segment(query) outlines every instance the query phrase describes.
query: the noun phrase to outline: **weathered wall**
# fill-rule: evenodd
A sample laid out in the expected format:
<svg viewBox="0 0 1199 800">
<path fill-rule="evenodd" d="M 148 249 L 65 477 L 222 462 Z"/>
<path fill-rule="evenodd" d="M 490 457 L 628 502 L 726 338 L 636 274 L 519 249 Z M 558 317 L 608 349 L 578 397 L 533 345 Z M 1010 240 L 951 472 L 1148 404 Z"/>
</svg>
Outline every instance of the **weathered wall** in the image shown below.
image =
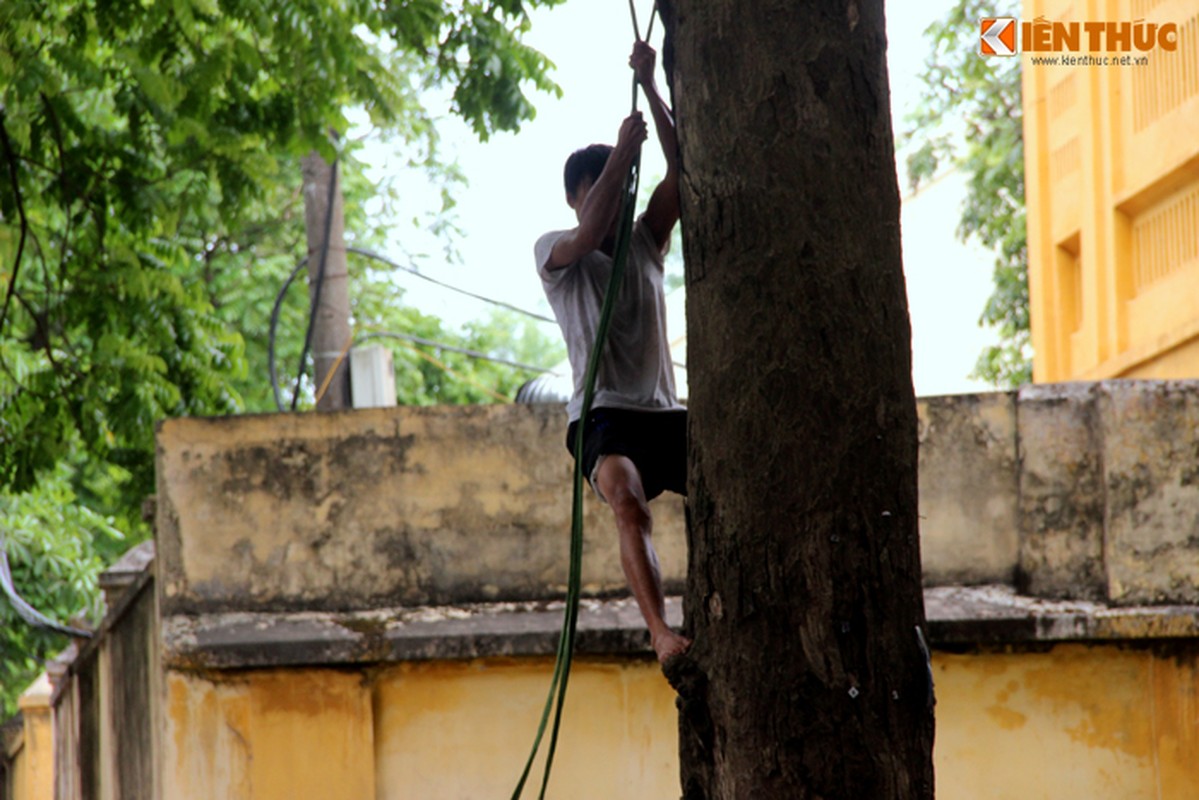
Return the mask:
<svg viewBox="0 0 1199 800">
<path fill-rule="evenodd" d="M 1016 394 L 1012 393 L 983 394 L 920 398 L 917 403 L 919 426 L 919 507 L 922 562 L 925 584 L 1011 582 L 1017 563 L 1019 550 Z"/>
<path fill-rule="evenodd" d="M 171 420 L 158 433 L 158 540 L 164 613 L 223 610 L 281 609 L 348 610 L 375 606 L 549 598 L 564 593 L 570 524 L 571 460 L 564 447 L 565 419 L 560 407 L 515 405 L 442 408 L 407 407 L 338 413 Z M 612 517 L 587 491 L 584 590 L 590 594 L 623 590 Z M 685 563 L 681 501 L 672 496 L 655 501 L 655 538 L 668 585 L 679 586 Z"/>
<path fill-rule="evenodd" d="M 919 402 L 921 429 L 920 475 L 922 552 L 926 584 L 1012 582 L 1024 593 L 1040 597 L 1102 600 L 1123 605 L 1199 602 L 1199 450 L 1199 381 L 1118 381 L 1032 385 L 1013 393 L 926 398 Z"/>
<path fill-rule="evenodd" d="M 20 715 L 11 729 L 6 725 L 0 736 L 0 798 L 7 800 L 53 800 L 54 793 L 52 717 L 50 705 L 51 687 L 44 674 L 20 696 L 18 703 Z"/>
<path fill-rule="evenodd" d="M 504 796 L 522 765 L 546 687 L 560 611 L 540 599 L 559 593 L 565 568 L 569 467 L 556 408 L 384 409 L 343 414 L 172 421 L 160 430 L 159 579 L 152 570 L 136 574 L 54 694 L 60 797 L 454 797 Z M 937 652 L 939 797 L 993 800 L 1035 797 L 1199 797 L 1191 764 L 1199 763 L 1198 605 L 1161 608 L 1116 606 L 1196 602 L 1198 382 L 1036 386 L 1018 393 L 923 399 L 920 406 L 923 544 L 927 582 L 1001 583 L 1010 587 L 932 587 L 925 590 L 931 643 L 968 656 Z M 674 697 L 647 654 L 643 627 L 630 600 L 586 600 L 580 624 L 580 647 L 556 778 L 578 797 L 678 796 Z M 592 593 L 623 588 L 608 514 L 590 497 L 588 581 Z M 659 505 L 664 556 L 676 578 L 683 565 L 679 508 Z M 1012 582 L 1041 595 L 1099 599 L 1053 603 L 1015 594 Z M 508 602 L 422 607 L 474 599 Z M 159 619 L 157 599 L 171 611 Z"/>
<path fill-rule="evenodd" d="M 54 677 L 53 712 L 53 768 L 56 800 L 116 800 L 159 797 L 157 733 L 162 726 L 159 624 L 151 574 L 147 572 L 120 597 L 92 638 L 84 642 L 63 673 Z"/>
<path fill-rule="evenodd" d="M 1096 407 L 1097 383 L 1035 385 L 1023 388 L 1019 394 L 1019 491 L 1020 567 L 1017 578 L 1023 590 L 1035 596 L 1099 599 L 1106 595 L 1103 568 L 1104 515 L 1105 495 L 1102 472 L 1103 422 Z"/>
<path fill-rule="evenodd" d="M 551 405 L 380 409 L 329 415 L 306 414 L 168 421 L 159 430 L 158 540 L 164 612 L 168 615 L 201 611 L 349 611 L 380 607 L 560 597 L 567 570 L 571 461 L 564 448 L 561 411 Z M 1199 420 L 1199 382 L 1111 381 L 1097 383 L 1036 385 L 1014 392 L 920 399 L 920 508 L 925 584 L 1012 582 L 1036 596 L 1110 600 L 1124 604 L 1199 601 L 1199 490 L 1193 445 Z M 625 591 L 610 513 L 587 492 L 584 591 L 593 595 Z M 682 502 L 672 495 L 655 501 L 656 540 L 669 590 L 680 587 L 685 567 Z"/>
<path fill-rule="evenodd" d="M 1020 396 L 1021 478 L 1021 588 L 1035 595 L 1101 599 L 1120 605 L 1199 602 L 1199 486 L 1195 444 L 1199 430 L 1199 381 L 1105 381 L 1097 383 L 1044 385 L 1023 389 Z"/>
<path fill-rule="evenodd" d="M 1110 600 L 1126 604 L 1172 602 L 1199 603 L 1199 391 L 1197 382 L 1104 382 L 1098 403 L 1103 425 L 1103 467 L 1106 502 L 1104 516 L 1104 562 Z"/>
<path fill-rule="evenodd" d="M 497 659 L 398 665 L 375 673 L 320 670 L 229 672 L 197 676 L 175 673 L 169 678 L 166 796 L 175 800 L 333 797 L 438 800 L 508 796 L 526 759 L 553 664 L 544 659 Z M 1058 800 L 1062 798 L 1188 800 L 1199 797 L 1199 728 L 1199 649 L 1192 642 L 1161 648 L 1067 644 L 1031 651 L 935 653 L 938 729 L 935 753 L 938 797 L 944 800 Z M 549 796 L 593 800 L 621 797 L 671 798 L 679 795 L 674 694 L 651 661 L 638 659 L 621 662 L 583 660 L 576 664 Z"/>
<path fill-rule="evenodd" d="M 294 798 L 376 798 L 371 696 L 364 673 L 297 669 L 199 675 L 170 672 L 166 682 L 166 722 L 163 734 L 163 797 L 172 800 L 282 800 Z M 437 758 L 450 771 L 462 754 L 444 752 Z"/>
<path fill-rule="evenodd" d="M 172 673 L 168 679 L 165 796 L 177 800 L 265 800 L 271 798 L 372 798 L 379 800 L 447 800 L 509 796 L 523 768 L 542 707 L 552 663 L 544 659 L 403 664 L 374 673 L 317 669 L 270 670 L 199 675 Z M 587 800 L 609 800 L 614 797 L 677 797 L 679 793 L 673 696 L 658 670 L 646 660 L 618 663 L 582 660 L 572 671 L 570 707 L 560 737 L 550 795 Z M 544 760 L 533 768 L 539 778 Z"/>
<path fill-rule="evenodd" d="M 939 654 L 933 660 L 938 693 L 936 761 L 937 797 L 943 800 L 1059 800 L 1063 798 L 1184 800 L 1199 797 L 1199 726 L 1195 725 L 1199 708 L 1199 650 L 1193 642 L 1178 649 L 1125 648 L 1114 646 L 1060 645 L 1046 652 Z"/>
<path fill-rule="evenodd" d="M 381 674 L 376 685 L 376 745 L 379 800 L 484 798 L 509 796 L 525 763 L 543 704 L 552 661 L 526 660 L 402 665 Z M 548 796 L 590 800 L 618 798 L 676 798 L 680 795 L 674 696 L 654 661 L 640 659 L 617 663 L 587 660 L 576 662 L 570 680 L 570 696 L 566 707 Z M 541 757 L 531 770 L 538 787 L 544 762 Z M 531 788 L 524 795 L 537 796 Z"/>
</svg>

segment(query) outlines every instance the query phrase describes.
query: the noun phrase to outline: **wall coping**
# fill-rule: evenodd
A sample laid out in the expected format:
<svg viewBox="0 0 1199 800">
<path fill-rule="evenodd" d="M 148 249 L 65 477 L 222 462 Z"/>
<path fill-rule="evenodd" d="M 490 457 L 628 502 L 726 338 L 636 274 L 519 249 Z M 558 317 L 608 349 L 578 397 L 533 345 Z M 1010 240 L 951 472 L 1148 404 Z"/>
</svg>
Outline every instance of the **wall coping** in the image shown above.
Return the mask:
<svg viewBox="0 0 1199 800">
<path fill-rule="evenodd" d="M 180 670 L 235 669 L 311 665 L 345 665 L 415 661 L 552 656 L 555 652 L 564 609 L 561 601 L 377 609 L 369 612 L 226 613 L 168 617 L 163 624 L 163 658 L 167 667 Z M 1109 607 L 1100 603 L 1051 601 L 1019 595 L 1009 586 L 933 586 L 924 592 L 930 643 L 935 650 L 992 645 L 1029 645 L 1074 642 L 1098 643 L 1141 642 L 1199 638 L 1199 606 Z M 632 598 L 586 599 L 581 600 L 577 655 L 652 659 L 647 632 Z M 682 598 L 668 597 L 667 622 L 678 627 L 682 622 Z"/>
</svg>

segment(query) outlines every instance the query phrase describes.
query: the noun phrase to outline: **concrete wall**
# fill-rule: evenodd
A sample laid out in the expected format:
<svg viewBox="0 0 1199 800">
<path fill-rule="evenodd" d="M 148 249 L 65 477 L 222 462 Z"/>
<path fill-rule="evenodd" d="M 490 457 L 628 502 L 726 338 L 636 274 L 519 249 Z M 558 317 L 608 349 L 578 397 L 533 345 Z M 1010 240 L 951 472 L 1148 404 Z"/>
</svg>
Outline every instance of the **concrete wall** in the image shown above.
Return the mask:
<svg viewBox="0 0 1199 800">
<path fill-rule="evenodd" d="M 560 407 L 515 405 L 429 408 L 406 407 L 337 413 L 170 420 L 161 425 L 158 437 L 158 539 L 164 614 L 230 610 L 351 610 L 377 606 L 541 599 L 561 596 L 565 590 L 570 522 L 572 460 L 565 448 L 565 417 Z M 585 500 L 586 526 L 583 590 L 591 595 L 624 590 L 611 515 L 588 490 Z M 655 538 L 669 588 L 680 587 L 686 563 L 681 500 L 671 496 L 655 501 Z"/>
<path fill-rule="evenodd" d="M 935 764 L 939 800 L 1182 800 L 1199 796 L 1199 726 L 1195 725 L 1199 699 L 1199 651 L 1193 641 L 1184 647 L 1155 649 L 1114 646 L 1060 645 L 1044 652 L 979 652 L 963 654 L 936 653 L 934 667 L 938 695 Z"/>
<path fill-rule="evenodd" d="M 54 766 L 50 684 L 44 674 L 22 694 L 18 702 L 19 716 L 0 729 L 0 800 L 54 800 Z"/>
<path fill-rule="evenodd" d="M 917 405 L 919 425 L 919 508 L 922 564 L 926 584 L 1011 582 L 1017 566 L 1019 549 L 1016 395 L 1010 393 L 983 394 L 920 398 Z"/>
<path fill-rule="evenodd" d="M 55 722 L 60 739 L 58 798 L 166 798 L 170 800 L 301 800 L 336 797 L 382 800 L 447 800 L 508 796 L 527 756 L 553 666 L 549 657 L 453 658 L 390 662 L 367 658 L 351 663 L 247 669 L 164 669 L 159 661 L 128 676 L 111 669 L 110 640 L 140 626 L 129 605 L 107 621 L 99 639 L 74 662 L 55 690 Z M 992 587 L 949 587 L 927 592 L 937 696 L 936 795 L 943 800 L 1192 800 L 1199 792 L 1199 608 L 1109 609 L 1084 603 L 1046 603 Z M 678 797 L 676 698 L 643 646 L 640 651 L 581 656 L 575 664 L 550 796 L 595 800 L 617 797 Z M 154 786 L 131 784 L 122 774 L 123 765 L 140 761 L 125 731 L 151 725 Z M 144 684 L 147 702 L 114 713 L 114 684 Z M 270 637 L 259 640 L 260 659 L 285 652 Z M 527 646 L 522 624 L 501 634 Z M 19 792 L 11 800 L 47 800 L 43 795 Z M 26 761 L 27 767 L 49 773 L 46 762 Z M 143 582 L 139 598 L 156 597 Z"/>
<path fill-rule="evenodd" d="M 158 538 L 164 613 L 283 611 L 351 611 L 375 607 L 547 599 L 560 596 L 567 571 L 571 460 L 562 445 L 561 411 L 551 406 L 380 409 L 339 414 L 172 420 L 159 433 Z M 920 399 L 920 520 L 925 584 L 1012 582 L 1034 596 L 1106 599 L 1126 604 L 1199 601 L 1199 495 L 1192 443 L 1199 416 L 1198 382 L 1111 381 L 1099 383 L 1038 385 L 1011 392 Z M 611 514 L 587 491 L 584 590 L 592 596 L 624 591 Z M 655 501 L 656 536 L 668 589 L 680 588 L 686 563 L 681 501 L 672 495 Z"/>
<path fill-rule="evenodd" d="M 372 704 L 367 678 L 362 673 L 296 669 L 219 674 L 210 676 L 168 672 L 166 687 L 166 724 L 163 734 L 163 797 L 173 800 L 277 800 L 309 798 L 376 798 Z M 445 752 L 438 759 L 448 769 L 457 755 Z"/>
<path fill-rule="evenodd" d="M 162 675 L 159 656 L 159 623 L 151 573 L 146 571 L 113 606 L 91 640 L 76 642 L 79 650 L 53 678 L 54 790 L 55 800 L 117 800 L 161 797 L 157 731 L 161 729 L 163 708 L 160 699 Z"/>
<path fill-rule="evenodd" d="M 1199 431 L 1199 381 L 1107 381 L 1028 386 L 1018 392 L 920 399 L 921 535 L 926 584 L 1009 582 L 1032 596 L 1100 600 L 1124 605 L 1199 602 L 1199 472 L 1195 442 Z"/>
<path fill-rule="evenodd" d="M 510 796 L 527 759 L 553 665 L 545 659 L 504 660 L 403 664 L 372 672 L 336 672 L 325 669 L 264 670 L 201 676 L 173 672 L 169 680 L 165 796 L 177 800 L 263 800 L 267 798 L 374 798 L 378 800 L 452 800 Z M 600 800 L 622 797 L 672 798 L 680 796 L 673 695 L 657 669 L 644 659 L 628 663 L 580 660 L 572 672 L 570 702 L 558 747 L 550 796 Z M 544 764 L 541 758 L 532 772 L 539 781 Z"/>
<path fill-rule="evenodd" d="M 179 800 L 354 797 L 384 800 L 454 800 L 509 796 L 528 754 L 553 664 L 541 658 L 400 664 L 374 673 L 314 669 L 197 675 L 170 675 L 166 797 Z M 933 655 L 938 695 L 935 759 L 938 798 L 942 800 L 1191 800 L 1199 795 L 1199 733 L 1194 720 L 1199 703 L 1199 650 L 1192 644 L 1161 649 L 1065 644 L 1049 648 Z M 673 692 L 648 658 L 620 662 L 585 660 L 576 663 L 549 795 L 584 800 L 679 797 L 676 715 Z M 540 759 L 531 774 L 541 777 Z"/>
<path fill-rule="evenodd" d="M 560 610 L 545 600 L 559 595 L 566 570 L 569 459 L 563 448 L 560 411 L 551 407 L 382 409 L 343 414 L 170 421 L 159 430 L 158 561 L 132 576 L 104 623 L 55 689 L 58 797 L 446 798 L 506 796 L 523 764 L 548 683 Z M 929 628 L 938 683 L 937 771 L 941 798 L 1194 798 L 1198 787 L 1199 625 L 1195 575 L 1197 383 L 1116 382 L 1034 387 L 1018 392 L 920 400 L 922 538 Z M 555 774 L 555 795 L 583 798 L 678 796 L 673 695 L 650 657 L 633 602 L 602 596 L 586 600 L 580 619 L 580 647 Z M 586 584 L 592 596 L 623 590 L 608 513 L 590 498 Z M 681 514 L 677 505 L 657 506 L 667 574 L 677 583 L 683 570 Z M 679 603 L 671 597 L 667 618 L 679 620 Z M 935 586 L 952 582 L 1008 586 Z"/>
<path fill-rule="evenodd" d="M 1199 395 L 1196 382 L 1124 382 L 1103 384 L 1098 406 L 1103 423 L 1103 470 L 1106 501 L 1104 515 L 1104 556 L 1109 598 L 1122 603 L 1199 602 Z"/>
</svg>

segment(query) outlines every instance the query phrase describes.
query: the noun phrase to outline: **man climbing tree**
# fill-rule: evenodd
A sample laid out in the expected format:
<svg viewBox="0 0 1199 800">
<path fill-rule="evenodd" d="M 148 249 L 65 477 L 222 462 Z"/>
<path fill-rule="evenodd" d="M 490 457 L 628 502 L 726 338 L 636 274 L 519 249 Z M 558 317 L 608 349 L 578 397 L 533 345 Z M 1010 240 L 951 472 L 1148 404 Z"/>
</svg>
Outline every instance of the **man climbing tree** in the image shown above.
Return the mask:
<svg viewBox="0 0 1199 800">
<path fill-rule="evenodd" d="M 575 151 L 566 162 L 564 178 L 567 201 L 580 223 L 574 229 L 546 233 L 535 245 L 537 270 L 568 347 L 575 389 L 567 409 L 570 421 L 566 441 L 598 495 L 613 509 L 619 534 L 622 567 L 650 632 L 652 645 L 660 661 L 683 652 L 690 642 L 667 627 L 659 567 L 651 538 L 652 520 L 648 502 L 665 490 L 684 493 L 686 477 L 686 412 L 677 399 L 665 320 L 663 255 L 679 216 L 677 146 L 671 113 L 655 87 L 654 74 L 656 55 L 648 44 L 638 41 L 629 62 L 646 95 L 667 163 L 666 173 L 634 227 L 622 286 L 614 299 L 611 327 L 597 374 L 594 407 L 585 419 L 582 454 L 574 452 L 575 436 L 581 415 L 587 366 L 612 270 L 618 219 L 625 180 L 647 135 L 647 126 L 638 111 L 623 120 L 616 146 L 595 145 Z"/>
<path fill-rule="evenodd" d="M 685 605 L 691 648 L 668 673 L 681 692 L 680 739 L 684 798 L 867 800 L 932 797 L 932 684 L 926 656 L 917 527 L 915 405 L 910 373 L 910 334 L 900 253 L 899 208 L 890 120 L 882 0 L 745 3 L 741 0 L 660 0 L 668 30 L 667 65 L 678 120 L 682 211 L 688 292 L 690 468 L 689 574 Z"/>
</svg>

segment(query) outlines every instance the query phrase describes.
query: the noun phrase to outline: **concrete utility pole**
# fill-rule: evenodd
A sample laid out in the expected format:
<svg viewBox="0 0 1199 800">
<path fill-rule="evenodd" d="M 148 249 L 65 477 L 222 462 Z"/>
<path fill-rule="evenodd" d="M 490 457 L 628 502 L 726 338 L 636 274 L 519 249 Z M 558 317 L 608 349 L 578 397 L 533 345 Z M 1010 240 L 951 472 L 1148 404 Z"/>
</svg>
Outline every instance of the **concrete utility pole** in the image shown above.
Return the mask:
<svg viewBox="0 0 1199 800">
<path fill-rule="evenodd" d="M 313 323 L 310 350 L 315 366 L 314 380 L 318 394 L 336 363 L 336 371 L 317 402 L 317 411 L 333 411 L 351 407 L 348 355 L 338 363 L 338 357 L 347 346 L 351 337 L 349 298 L 344 235 L 344 217 L 339 175 L 333 165 L 327 163 L 315 151 L 302 160 L 303 187 L 308 253 L 309 294 L 312 305 Z M 326 229 L 328 233 L 329 243 L 325 259 L 323 279 L 319 279 Z M 319 301 L 317 295 L 318 280 L 321 287 Z"/>
</svg>

